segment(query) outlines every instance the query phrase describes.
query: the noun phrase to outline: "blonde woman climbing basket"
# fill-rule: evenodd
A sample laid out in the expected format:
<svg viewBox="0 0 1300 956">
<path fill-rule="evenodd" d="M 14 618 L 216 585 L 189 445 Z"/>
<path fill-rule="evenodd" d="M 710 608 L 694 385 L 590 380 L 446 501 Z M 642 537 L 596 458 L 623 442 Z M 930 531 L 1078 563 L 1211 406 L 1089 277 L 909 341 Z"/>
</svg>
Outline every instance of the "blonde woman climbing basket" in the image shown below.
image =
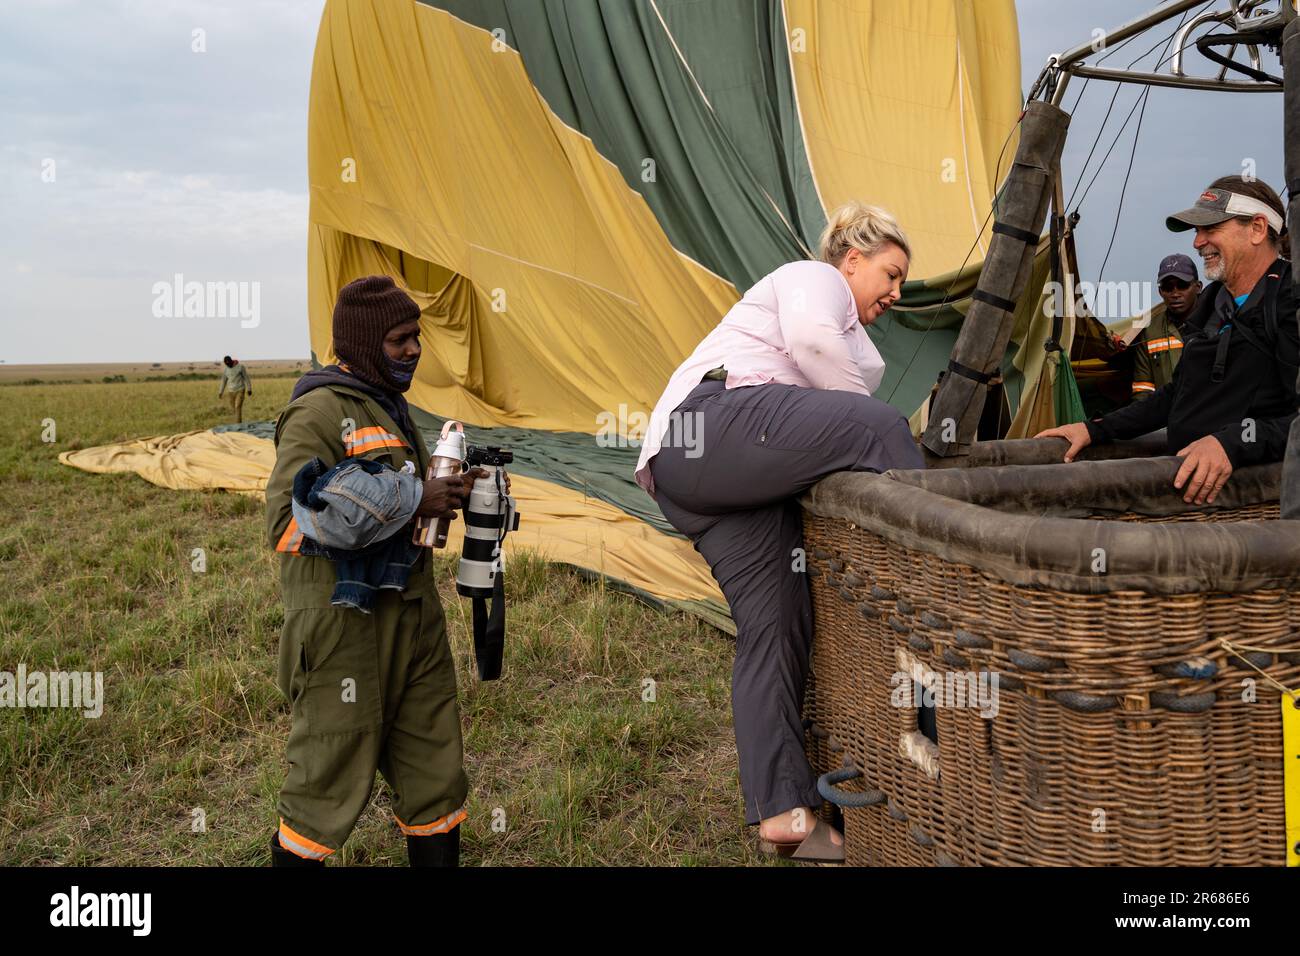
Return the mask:
<svg viewBox="0 0 1300 956">
<path fill-rule="evenodd" d="M 687 535 L 708 562 L 730 606 L 738 631 L 732 686 L 733 717 L 747 824 L 758 825 L 763 849 L 801 860 L 843 860 L 842 835 L 814 819 L 811 808 L 821 802 L 803 746 L 802 705 L 813 631 L 810 593 L 801 561 L 802 527 L 797 495 L 835 471 L 924 467 L 906 421 L 895 408 L 871 396 L 884 376 L 884 362 L 865 330 L 897 301 L 910 266 L 911 248 L 896 220 L 884 210 L 855 201 L 834 211 L 820 240 L 820 260 L 786 263 L 754 284 L 673 374 L 652 415 L 635 476 L 676 529 Z"/>
</svg>

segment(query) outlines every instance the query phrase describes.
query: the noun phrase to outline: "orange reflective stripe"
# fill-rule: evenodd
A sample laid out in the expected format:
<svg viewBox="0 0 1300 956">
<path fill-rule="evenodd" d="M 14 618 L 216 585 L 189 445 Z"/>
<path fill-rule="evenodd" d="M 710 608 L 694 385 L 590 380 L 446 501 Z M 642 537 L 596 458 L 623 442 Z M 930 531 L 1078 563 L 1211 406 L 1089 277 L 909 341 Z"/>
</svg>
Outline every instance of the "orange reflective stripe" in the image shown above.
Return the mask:
<svg viewBox="0 0 1300 956">
<path fill-rule="evenodd" d="M 466 819 L 468 815 L 465 810 L 461 809 L 427 824 L 417 825 L 409 825 L 404 823 L 394 814 L 394 818 L 403 832 L 408 835 L 431 835 L 437 833 L 449 831 Z"/>
<path fill-rule="evenodd" d="M 350 457 L 380 448 L 391 447 L 409 447 L 405 441 L 380 426 L 370 426 L 353 431 L 345 441 L 346 455 Z"/>
<path fill-rule="evenodd" d="M 1155 387 L 1154 383 L 1148 382 L 1133 382 L 1132 387 L 1133 391 L 1148 391 L 1155 392 Z"/>
<path fill-rule="evenodd" d="M 291 516 L 288 524 L 276 545 L 277 552 L 296 553 L 300 551 L 303 535 L 298 526 L 295 518 Z"/>
<path fill-rule="evenodd" d="M 347 450 L 347 458 L 354 458 L 358 455 L 363 455 L 369 451 L 374 451 L 374 449 L 402 449 L 407 446 L 405 441 L 373 441 L 366 445 L 358 445 Z"/>
<path fill-rule="evenodd" d="M 279 828 L 281 845 L 285 848 L 304 858 L 315 859 L 323 859 L 335 851 L 297 833 L 293 830 L 281 819 Z"/>
<path fill-rule="evenodd" d="M 1150 353 L 1156 353 L 1174 349 L 1179 349 L 1183 348 L 1183 342 L 1177 337 L 1170 336 L 1166 338 L 1153 340 L 1149 341 L 1147 346 Z"/>
<path fill-rule="evenodd" d="M 394 813 L 394 818 L 404 834 L 417 836 L 448 832 L 467 818 L 467 812 L 462 808 L 427 824 L 417 825 L 409 825 L 404 823 Z"/>
<path fill-rule="evenodd" d="M 349 446 L 346 454 L 350 457 L 356 456 L 376 449 L 388 447 L 395 447 L 402 448 L 407 447 L 405 442 L 395 438 L 387 438 L 369 441 L 363 444 Z"/>
</svg>

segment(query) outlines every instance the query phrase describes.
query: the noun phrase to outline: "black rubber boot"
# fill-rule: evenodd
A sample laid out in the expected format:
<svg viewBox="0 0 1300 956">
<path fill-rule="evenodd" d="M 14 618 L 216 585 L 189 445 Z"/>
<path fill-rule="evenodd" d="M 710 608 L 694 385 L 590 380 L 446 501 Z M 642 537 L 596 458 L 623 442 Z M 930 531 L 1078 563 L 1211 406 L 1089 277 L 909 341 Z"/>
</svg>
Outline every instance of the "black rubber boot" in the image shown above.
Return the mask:
<svg viewBox="0 0 1300 956">
<path fill-rule="evenodd" d="M 459 839 L 460 829 L 458 825 L 449 832 L 427 836 L 406 836 L 410 867 L 455 867 L 459 865 Z"/>
<path fill-rule="evenodd" d="M 324 867 L 324 861 L 304 858 L 282 847 L 279 841 L 277 832 L 270 841 L 273 867 Z"/>
</svg>

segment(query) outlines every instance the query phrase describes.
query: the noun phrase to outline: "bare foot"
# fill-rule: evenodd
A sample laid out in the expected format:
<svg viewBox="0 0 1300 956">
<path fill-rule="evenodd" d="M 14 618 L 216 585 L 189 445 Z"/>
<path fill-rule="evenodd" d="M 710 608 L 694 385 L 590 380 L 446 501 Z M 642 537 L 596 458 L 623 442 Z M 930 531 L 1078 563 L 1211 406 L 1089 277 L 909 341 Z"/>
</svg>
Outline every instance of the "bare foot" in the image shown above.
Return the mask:
<svg viewBox="0 0 1300 956">
<path fill-rule="evenodd" d="M 760 838 L 775 843 L 799 843 L 817 826 L 822 825 L 809 807 L 798 807 L 779 815 L 762 820 L 760 824 Z M 842 837 L 834 828 L 830 828 L 831 843 L 837 846 L 842 844 Z"/>
</svg>

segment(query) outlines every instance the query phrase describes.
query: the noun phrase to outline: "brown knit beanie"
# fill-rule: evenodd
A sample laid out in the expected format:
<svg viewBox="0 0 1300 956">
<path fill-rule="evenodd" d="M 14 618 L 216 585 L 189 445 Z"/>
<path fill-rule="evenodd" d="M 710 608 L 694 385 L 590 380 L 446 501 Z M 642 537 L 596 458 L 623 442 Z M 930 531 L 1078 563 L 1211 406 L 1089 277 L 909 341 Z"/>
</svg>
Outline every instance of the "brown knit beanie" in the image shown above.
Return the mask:
<svg viewBox="0 0 1300 956">
<path fill-rule="evenodd" d="M 396 326 L 420 318 L 421 309 L 391 278 L 384 276 L 370 276 L 353 281 L 340 290 L 333 314 L 333 348 L 336 355 L 358 377 L 378 387 L 400 392 L 406 391 L 410 384 L 409 374 L 402 376 L 402 363 L 394 363 L 384 352 L 383 341 L 388 332 Z"/>
</svg>

